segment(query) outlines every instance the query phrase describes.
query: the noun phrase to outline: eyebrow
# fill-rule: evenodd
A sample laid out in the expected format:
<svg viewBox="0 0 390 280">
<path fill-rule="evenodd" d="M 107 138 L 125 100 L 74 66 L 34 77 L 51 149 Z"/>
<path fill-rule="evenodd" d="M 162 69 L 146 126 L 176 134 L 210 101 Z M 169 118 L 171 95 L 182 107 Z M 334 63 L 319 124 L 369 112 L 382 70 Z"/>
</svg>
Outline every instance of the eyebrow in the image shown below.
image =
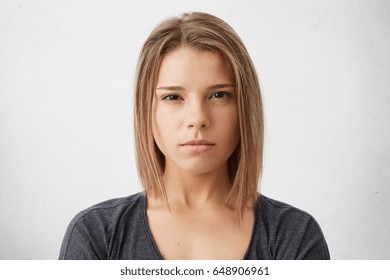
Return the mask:
<svg viewBox="0 0 390 280">
<path fill-rule="evenodd" d="M 176 91 L 180 91 L 184 90 L 184 87 L 178 86 L 164 86 L 156 88 L 158 90 L 163 90 Z M 216 84 L 211 86 L 210 86 L 206 89 L 211 90 L 220 89 L 224 88 L 233 87 L 235 86 L 232 84 Z"/>
<path fill-rule="evenodd" d="M 175 91 L 179 91 L 184 90 L 184 88 L 180 86 L 165 86 L 156 88 L 158 90 L 164 90 Z"/>
</svg>

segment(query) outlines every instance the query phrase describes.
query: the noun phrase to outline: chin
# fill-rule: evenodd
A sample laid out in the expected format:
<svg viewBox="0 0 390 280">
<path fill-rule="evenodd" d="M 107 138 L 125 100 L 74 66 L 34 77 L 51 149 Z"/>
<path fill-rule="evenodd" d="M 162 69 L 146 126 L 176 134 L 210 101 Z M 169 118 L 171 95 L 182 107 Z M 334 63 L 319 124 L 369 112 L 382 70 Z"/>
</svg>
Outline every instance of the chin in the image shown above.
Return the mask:
<svg viewBox="0 0 390 280">
<path fill-rule="evenodd" d="M 217 171 L 222 168 L 224 168 L 225 164 L 217 163 L 212 163 L 209 161 L 204 162 L 203 160 L 203 162 L 193 163 L 189 163 L 181 165 L 183 171 L 192 173 L 197 174 L 205 174 Z"/>
</svg>

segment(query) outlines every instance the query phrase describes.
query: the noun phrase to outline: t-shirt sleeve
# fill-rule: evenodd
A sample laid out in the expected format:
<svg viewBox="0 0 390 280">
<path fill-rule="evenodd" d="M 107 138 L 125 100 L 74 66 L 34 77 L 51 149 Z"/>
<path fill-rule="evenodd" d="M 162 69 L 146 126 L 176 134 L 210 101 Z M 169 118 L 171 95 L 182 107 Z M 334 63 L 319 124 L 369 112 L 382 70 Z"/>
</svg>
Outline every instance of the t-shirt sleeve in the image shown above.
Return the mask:
<svg viewBox="0 0 390 280">
<path fill-rule="evenodd" d="M 316 220 L 309 214 L 305 212 L 293 209 L 292 209 L 291 213 L 287 214 L 281 221 L 277 228 L 276 234 L 275 251 L 275 259 L 302 260 L 325 260 L 330 259 L 328 248 L 323 234 Z"/>
<path fill-rule="evenodd" d="M 261 258 L 279 260 L 329 260 L 330 256 L 327 244 L 325 238 L 319 225 L 312 215 L 306 212 L 285 203 L 268 198 L 263 196 L 257 213 L 258 219 L 258 229 L 257 252 L 256 257 Z"/>
<path fill-rule="evenodd" d="M 274 259 L 281 260 L 329 260 L 330 258 L 327 244 L 326 243 L 325 238 L 316 220 L 310 215 L 306 213 L 292 209 L 291 213 L 287 214 L 277 227 L 274 251 Z"/>
<path fill-rule="evenodd" d="M 82 212 L 73 219 L 69 225 L 65 234 L 62 244 L 59 257 L 60 260 L 92 260 L 107 259 L 108 237 L 107 226 L 103 224 L 94 211 L 86 212 Z"/>
<path fill-rule="evenodd" d="M 308 222 L 299 247 L 296 258 L 298 260 L 329 260 L 330 256 L 327 244 L 324 236 L 318 224 L 314 218 L 311 218 Z"/>
</svg>

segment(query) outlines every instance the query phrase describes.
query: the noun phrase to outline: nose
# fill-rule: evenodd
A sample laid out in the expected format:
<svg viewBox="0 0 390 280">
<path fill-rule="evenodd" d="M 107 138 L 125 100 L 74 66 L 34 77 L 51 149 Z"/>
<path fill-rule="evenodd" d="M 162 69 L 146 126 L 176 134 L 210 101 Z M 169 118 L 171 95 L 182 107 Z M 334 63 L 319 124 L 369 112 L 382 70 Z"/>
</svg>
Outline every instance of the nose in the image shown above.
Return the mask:
<svg viewBox="0 0 390 280">
<path fill-rule="evenodd" d="M 194 100 L 190 102 L 189 101 L 187 120 L 187 128 L 204 129 L 210 126 L 210 122 L 209 114 L 206 102 L 201 100 Z"/>
</svg>

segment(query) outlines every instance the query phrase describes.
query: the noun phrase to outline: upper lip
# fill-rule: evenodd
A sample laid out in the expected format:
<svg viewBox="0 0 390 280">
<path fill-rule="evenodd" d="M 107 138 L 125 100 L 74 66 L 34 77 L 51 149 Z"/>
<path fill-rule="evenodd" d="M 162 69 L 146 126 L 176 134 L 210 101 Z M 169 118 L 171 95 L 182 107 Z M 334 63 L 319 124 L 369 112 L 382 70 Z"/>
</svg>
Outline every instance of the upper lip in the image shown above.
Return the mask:
<svg viewBox="0 0 390 280">
<path fill-rule="evenodd" d="M 214 143 L 212 143 L 206 140 L 200 139 L 195 139 L 188 141 L 180 145 L 214 145 Z"/>
</svg>

